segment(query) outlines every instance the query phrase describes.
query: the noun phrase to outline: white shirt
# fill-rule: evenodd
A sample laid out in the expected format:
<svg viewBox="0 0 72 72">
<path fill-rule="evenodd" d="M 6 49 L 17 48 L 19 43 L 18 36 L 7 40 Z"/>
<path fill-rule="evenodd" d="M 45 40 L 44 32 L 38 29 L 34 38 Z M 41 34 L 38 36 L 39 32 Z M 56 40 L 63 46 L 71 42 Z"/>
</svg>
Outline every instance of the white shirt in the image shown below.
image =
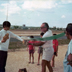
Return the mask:
<svg viewBox="0 0 72 72">
<path fill-rule="evenodd" d="M 71 52 L 72 55 L 72 38 L 68 46 L 68 56 Z"/>
<path fill-rule="evenodd" d="M 23 41 L 23 39 L 22 39 L 18 36 L 10 31 L 7 31 L 3 29 L 0 31 L 0 50 L 4 51 L 8 51 L 9 43 L 11 37 L 15 38 L 21 41 Z M 9 39 L 7 39 L 7 41 L 3 43 L 1 43 L 2 40 L 6 33 L 7 34 L 8 33 L 9 35 Z"/>
<path fill-rule="evenodd" d="M 52 40 L 45 41 L 45 44 L 42 45 L 43 48 L 48 48 L 53 47 Z M 49 37 L 53 35 L 51 30 L 48 30 L 43 36 L 42 38 Z"/>
<path fill-rule="evenodd" d="M 72 72 L 72 67 L 69 65 L 67 65 L 68 61 L 67 60 L 69 54 L 71 53 L 72 55 L 72 38 L 68 46 L 68 49 L 65 56 L 64 63 L 63 61 L 64 67 L 64 72 Z"/>
</svg>

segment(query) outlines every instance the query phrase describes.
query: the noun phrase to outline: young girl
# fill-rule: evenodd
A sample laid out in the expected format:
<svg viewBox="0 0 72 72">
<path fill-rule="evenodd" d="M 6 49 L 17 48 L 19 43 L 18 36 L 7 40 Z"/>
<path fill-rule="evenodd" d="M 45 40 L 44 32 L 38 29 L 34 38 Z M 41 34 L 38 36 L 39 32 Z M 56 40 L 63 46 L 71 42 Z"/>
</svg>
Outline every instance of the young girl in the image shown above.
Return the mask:
<svg viewBox="0 0 72 72">
<path fill-rule="evenodd" d="M 32 64 L 34 64 L 34 55 L 35 47 L 32 45 L 28 45 L 28 49 L 27 50 L 29 49 L 29 63 L 31 63 L 31 56 L 32 58 Z M 30 43 L 34 43 L 34 41 L 30 40 L 32 41 L 27 42 Z M 34 36 L 30 36 L 30 38 L 34 38 Z"/>
<path fill-rule="evenodd" d="M 57 39 L 54 39 L 53 42 L 54 54 L 52 58 L 52 61 L 51 66 L 54 67 L 55 65 L 55 56 L 57 56 L 58 48 L 58 43 Z M 57 35 L 55 34 L 54 34 L 52 35 Z"/>
</svg>

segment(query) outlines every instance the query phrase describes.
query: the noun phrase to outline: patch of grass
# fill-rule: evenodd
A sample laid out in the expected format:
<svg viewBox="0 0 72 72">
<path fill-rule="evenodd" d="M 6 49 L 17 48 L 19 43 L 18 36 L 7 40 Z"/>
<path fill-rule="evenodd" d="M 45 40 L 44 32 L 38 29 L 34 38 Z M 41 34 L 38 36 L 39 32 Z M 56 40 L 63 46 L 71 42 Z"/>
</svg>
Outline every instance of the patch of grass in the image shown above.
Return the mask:
<svg viewBox="0 0 72 72">
<path fill-rule="evenodd" d="M 9 49 L 15 49 L 26 48 L 28 46 L 25 44 L 21 44 L 23 43 L 19 41 L 17 42 L 10 42 L 9 47 Z M 60 46 L 61 45 L 69 44 L 70 40 L 66 39 L 61 39 L 63 40 L 58 40 Z"/>
<path fill-rule="evenodd" d="M 60 46 L 61 45 L 69 44 L 70 40 L 66 39 L 60 39 L 62 40 L 58 40 Z"/>
<path fill-rule="evenodd" d="M 25 43 L 24 45 L 23 43 L 19 41 L 17 42 L 10 42 L 9 47 L 9 49 L 18 49 L 27 47 Z"/>
</svg>

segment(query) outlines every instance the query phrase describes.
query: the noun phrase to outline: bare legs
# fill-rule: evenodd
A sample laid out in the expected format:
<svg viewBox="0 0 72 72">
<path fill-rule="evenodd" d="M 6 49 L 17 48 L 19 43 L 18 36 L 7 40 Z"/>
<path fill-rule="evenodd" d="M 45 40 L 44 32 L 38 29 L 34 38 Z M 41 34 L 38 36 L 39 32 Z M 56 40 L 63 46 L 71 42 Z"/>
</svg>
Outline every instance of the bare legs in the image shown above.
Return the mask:
<svg viewBox="0 0 72 72">
<path fill-rule="evenodd" d="M 38 56 L 38 66 L 40 63 L 40 53 Z"/>
<path fill-rule="evenodd" d="M 53 68 L 55 65 L 55 55 L 53 55 L 51 65 Z"/>
<path fill-rule="evenodd" d="M 32 58 L 32 63 L 34 63 L 34 53 L 30 54 L 29 55 L 29 63 L 31 63 L 31 56 Z"/>
<path fill-rule="evenodd" d="M 49 72 L 53 72 L 53 70 L 50 64 L 50 61 L 42 60 L 42 72 L 46 72 L 46 65 L 49 70 Z"/>
</svg>

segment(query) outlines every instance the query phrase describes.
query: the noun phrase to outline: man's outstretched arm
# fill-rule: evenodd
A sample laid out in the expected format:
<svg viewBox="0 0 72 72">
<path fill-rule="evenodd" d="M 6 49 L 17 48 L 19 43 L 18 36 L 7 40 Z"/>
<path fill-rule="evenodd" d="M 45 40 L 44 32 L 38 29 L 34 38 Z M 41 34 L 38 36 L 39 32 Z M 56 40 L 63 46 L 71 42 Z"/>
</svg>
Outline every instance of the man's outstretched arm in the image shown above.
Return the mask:
<svg viewBox="0 0 72 72">
<path fill-rule="evenodd" d="M 44 44 L 45 42 L 40 41 L 36 41 L 33 43 L 28 43 L 28 45 L 40 46 Z"/>
</svg>

